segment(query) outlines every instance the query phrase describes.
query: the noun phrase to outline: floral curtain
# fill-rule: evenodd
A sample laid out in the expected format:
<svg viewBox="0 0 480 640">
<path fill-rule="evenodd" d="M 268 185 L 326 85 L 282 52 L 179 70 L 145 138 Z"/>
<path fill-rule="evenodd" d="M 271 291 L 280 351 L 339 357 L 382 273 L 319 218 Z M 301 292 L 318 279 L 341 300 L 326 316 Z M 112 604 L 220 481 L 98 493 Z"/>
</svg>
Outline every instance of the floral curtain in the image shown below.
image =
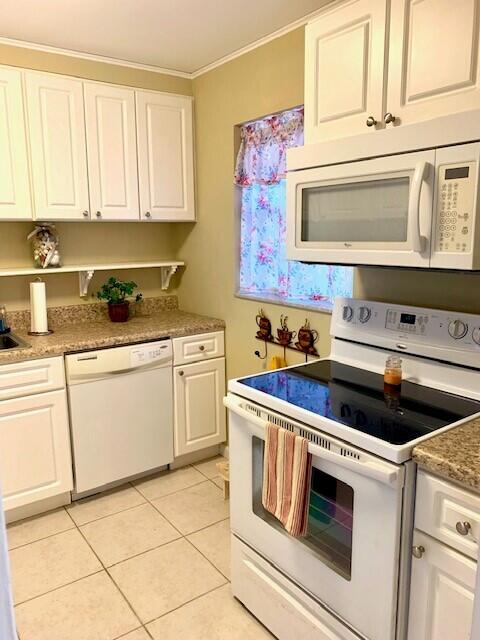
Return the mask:
<svg viewBox="0 0 480 640">
<path fill-rule="evenodd" d="M 241 209 L 240 292 L 273 296 L 289 301 L 331 304 L 336 296 L 352 296 L 353 272 L 351 268 L 322 265 L 308 265 L 286 259 L 286 150 L 303 144 L 303 109 L 296 109 L 241 126 L 241 144 L 236 162 L 235 183 L 242 188 Z"/>
</svg>

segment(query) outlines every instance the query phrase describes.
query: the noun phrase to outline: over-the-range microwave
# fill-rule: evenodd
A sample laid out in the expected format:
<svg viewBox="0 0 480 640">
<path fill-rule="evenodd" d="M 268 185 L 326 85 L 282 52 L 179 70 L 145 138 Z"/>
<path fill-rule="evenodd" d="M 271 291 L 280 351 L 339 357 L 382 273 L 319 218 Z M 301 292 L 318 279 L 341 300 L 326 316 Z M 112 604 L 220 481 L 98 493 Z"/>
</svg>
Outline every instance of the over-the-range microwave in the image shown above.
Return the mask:
<svg viewBox="0 0 480 640">
<path fill-rule="evenodd" d="M 287 258 L 300 261 L 350 265 L 374 265 L 437 269 L 480 270 L 480 218 L 479 193 L 480 141 L 435 147 L 412 152 L 401 152 L 313 167 L 289 169 L 287 176 Z M 384 132 L 384 141 L 388 142 L 388 132 Z"/>
</svg>

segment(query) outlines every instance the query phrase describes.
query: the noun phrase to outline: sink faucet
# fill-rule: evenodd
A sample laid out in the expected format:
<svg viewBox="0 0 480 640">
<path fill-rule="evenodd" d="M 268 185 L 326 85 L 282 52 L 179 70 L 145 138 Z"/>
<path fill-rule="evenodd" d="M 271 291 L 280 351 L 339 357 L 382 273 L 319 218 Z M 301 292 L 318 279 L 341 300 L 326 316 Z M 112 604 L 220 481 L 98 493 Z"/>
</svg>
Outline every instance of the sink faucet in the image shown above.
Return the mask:
<svg viewBox="0 0 480 640">
<path fill-rule="evenodd" d="M 7 333 L 11 330 L 8 326 L 6 308 L 4 305 L 0 305 L 0 334 Z"/>
</svg>

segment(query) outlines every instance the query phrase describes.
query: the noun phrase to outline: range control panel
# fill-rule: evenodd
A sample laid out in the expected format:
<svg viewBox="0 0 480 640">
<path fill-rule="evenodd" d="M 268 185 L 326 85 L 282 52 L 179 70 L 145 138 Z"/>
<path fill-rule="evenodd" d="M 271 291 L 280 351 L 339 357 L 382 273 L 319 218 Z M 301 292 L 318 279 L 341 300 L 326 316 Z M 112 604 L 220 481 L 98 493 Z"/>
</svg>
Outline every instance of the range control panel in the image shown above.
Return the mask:
<svg viewBox="0 0 480 640">
<path fill-rule="evenodd" d="M 477 162 L 466 162 L 462 163 L 440 165 L 437 169 L 436 220 L 436 252 L 451 252 L 462 253 L 471 252 L 473 228 L 473 221 L 475 209 Z"/>
<path fill-rule="evenodd" d="M 384 346 L 387 341 L 393 347 L 408 349 L 413 352 L 418 351 L 412 345 L 452 350 L 467 351 L 474 354 L 475 362 L 480 367 L 480 316 L 476 315 L 424 308 L 390 304 L 346 298 L 336 298 L 332 317 L 331 336 L 347 338 L 360 343 L 377 346 Z M 440 353 L 436 356 L 441 357 Z"/>
</svg>

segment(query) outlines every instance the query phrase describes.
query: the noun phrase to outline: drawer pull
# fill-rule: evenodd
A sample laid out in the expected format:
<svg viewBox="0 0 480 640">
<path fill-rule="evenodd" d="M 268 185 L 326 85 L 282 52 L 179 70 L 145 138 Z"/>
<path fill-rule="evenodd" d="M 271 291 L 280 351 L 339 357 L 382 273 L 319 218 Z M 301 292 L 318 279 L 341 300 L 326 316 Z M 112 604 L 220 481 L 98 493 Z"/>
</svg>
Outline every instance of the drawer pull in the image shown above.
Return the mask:
<svg viewBox="0 0 480 640">
<path fill-rule="evenodd" d="M 178 373 L 178 375 L 182 377 L 183 375 L 184 377 L 184 371 L 182 370 L 181 369 Z"/>
<path fill-rule="evenodd" d="M 463 536 L 467 536 L 471 530 L 471 524 L 468 522 L 460 522 L 460 521 L 456 523 L 456 529 L 459 534 Z"/>
<path fill-rule="evenodd" d="M 203 352 L 205 350 L 205 346 L 204 345 L 200 345 L 199 348 L 199 350 Z"/>
<path fill-rule="evenodd" d="M 412 549 L 412 553 L 415 558 L 420 559 L 422 558 L 425 552 L 425 548 L 422 544 L 417 546 L 413 546 Z"/>
</svg>

